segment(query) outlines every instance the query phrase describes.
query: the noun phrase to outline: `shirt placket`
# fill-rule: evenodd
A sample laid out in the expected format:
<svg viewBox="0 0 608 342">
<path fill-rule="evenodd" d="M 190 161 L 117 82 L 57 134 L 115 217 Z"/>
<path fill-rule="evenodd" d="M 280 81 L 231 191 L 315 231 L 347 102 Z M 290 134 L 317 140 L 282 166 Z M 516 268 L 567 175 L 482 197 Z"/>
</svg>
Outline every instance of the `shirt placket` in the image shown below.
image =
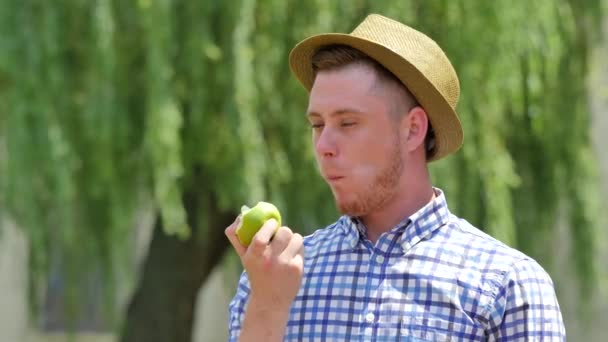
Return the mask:
<svg viewBox="0 0 608 342">
<path fill-rule="evenodd" d="M 359 316 L 360 326 L 360 341 L 374 341 L 378 339 L 379 318 L 380 313 L 378 304 L 382 295 L 381 287 L 383 270 L 385 262 L 384 250 L 388 245 L 381 243 L 377 245 L 381 248 L 372 246 L 369 241 L 365 241 L 364 244 L 368 253 L 367 262 L 366 283 L 365 296 L 366 300 L 364 304 L 362 312 Z M 388 236 L 384 236 L 383 239 L 388 239 Z"/>
</svg>

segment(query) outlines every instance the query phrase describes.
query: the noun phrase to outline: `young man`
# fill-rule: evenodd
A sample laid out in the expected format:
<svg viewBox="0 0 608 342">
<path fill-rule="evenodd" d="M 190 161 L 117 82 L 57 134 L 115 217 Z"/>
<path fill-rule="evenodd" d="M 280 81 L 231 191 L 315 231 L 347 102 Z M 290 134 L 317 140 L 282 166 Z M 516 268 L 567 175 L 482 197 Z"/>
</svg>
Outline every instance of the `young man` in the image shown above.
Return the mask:
<svg viewBox="0 0 608 342">
<path fill-rule="evenodd" d="M 291 70 L 310 93 L 307 115 L 312 126 L 315 155 L 322 175 L 331 188 L 337 206 L 344 215 L 335 223 L 304 238 L 281 226 L 271 241 L 277 222 L 268 220 L 247 249 L 236 240 L 234 223 L 225 232 L 241 258 L 245 270 L 230 308 L 230 341 L 397 341 L 565 341 L 565 330 L 550 276 L 534 260 L 494 239 L 449 212 L 444 193 L 430 184 L 427 162 L 439 159 L 457 150 L 462 144 L 462 130 L 455 109 L 459 95 L 459 84 L 455 71 L 439 46 L 427 36 L 393 20 L 377 15 L 370 15 L 350 34 L 324 34 L 308 38 L 297 45 L 290 55 Z"/>
</svg>

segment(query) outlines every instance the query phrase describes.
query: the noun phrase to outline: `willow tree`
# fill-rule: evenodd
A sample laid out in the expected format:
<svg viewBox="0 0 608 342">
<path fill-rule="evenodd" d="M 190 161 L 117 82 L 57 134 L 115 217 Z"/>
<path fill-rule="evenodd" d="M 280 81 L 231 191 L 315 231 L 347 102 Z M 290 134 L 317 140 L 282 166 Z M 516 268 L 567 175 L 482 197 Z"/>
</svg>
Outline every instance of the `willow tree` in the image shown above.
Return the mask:
<svg viewBox="0 0 608 342">
<path fill-rule="evenodd" d="M 368 12 L 379 12 L 425 31 L 446 50 L 461 78 L 462 97 L 458 109 L 465 131 L 465 145 L 457 155 L 431 165 L 436 184 L 446 189 L 453 211 L 506 242 L 547 263 L 546 243 L 551 237 L 559 210 L 568 209 L 578 278 L 586 289 L 593 283 L 595 226 L 594 165 L 590 150 L 585 84 L 590 44 L 601 13 L 599 0 L 561 2 L 413 1 L 284 1 L 280 0 L 200 1 L 178 0 L 103 1 L 65 0 L 58 1 L 0 0 L 0 176 L 0 200 L 8 215 L 17 220 L 32 242 L 32 301 L 36 303 L 37 286 L 44 280 L 51 258 L 60 258 L 67 269 L 68 281 L 74 284 L 84 272 L 94 266 L 105 270 L 106 290 L 111 297 L 116 275 L 125 275 L 135 214 L 144 208 L 154 211 L 154 230 L 147 257 L 138 275 L 137 286 L 121 322 L 122 341 L 189 341 L 197 291 L 228 248 L 222 229 L 232 221 L 242 203 L 254 204 L 261 199 L 277 202 L 290 226 L 307 233 L 331 221 L 336 214 L 330 193 L 316 173 L 304 111 L 307 95 L 290 74 L 286 57 L 294 44 L 308 35 L 328 31 L 349 32 Z"/>
</svg>

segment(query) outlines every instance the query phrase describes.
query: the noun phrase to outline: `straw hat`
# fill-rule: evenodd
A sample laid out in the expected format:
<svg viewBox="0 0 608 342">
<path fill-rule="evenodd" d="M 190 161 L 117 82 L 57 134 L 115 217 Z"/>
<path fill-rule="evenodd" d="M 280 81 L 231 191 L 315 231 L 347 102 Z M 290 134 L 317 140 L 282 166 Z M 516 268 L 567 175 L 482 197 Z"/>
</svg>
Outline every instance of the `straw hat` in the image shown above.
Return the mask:
<svg viewBox="0 0 608 342">
<path fill-rule="evenodd" d="M 458 101 L 460 90 L 458 77 L 453 67 L 443 51 L 432 39 L 422 33 L 389 18 L 376 14 L 370 14 L 351 34 L 335 33 L 321 34 L 310 37 L 297 44 L 290 53 L 289 59 L 291 70 L 306 89 L 310 92 L 314 81 L 311 59 L 315 52 L 322 46 L 337 44 L 350 46 L 359 50 L 377 61 L 399 78 L 425 110 L 435 132 L 436 142 L 436 151 L 429 161 L 437 160 L 459 149 L 463 140 L 463 131 L 455 109 Z"/>
</svg>

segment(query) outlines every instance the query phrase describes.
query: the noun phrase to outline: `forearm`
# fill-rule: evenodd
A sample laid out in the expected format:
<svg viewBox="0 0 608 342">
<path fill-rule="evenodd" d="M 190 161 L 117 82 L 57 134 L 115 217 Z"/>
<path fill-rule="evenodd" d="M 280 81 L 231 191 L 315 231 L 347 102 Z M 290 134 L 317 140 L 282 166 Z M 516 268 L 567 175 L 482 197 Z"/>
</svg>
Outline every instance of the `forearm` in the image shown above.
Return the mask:
<svg viewBox="0 0 608 342">
<path fill-rule="evenodd" d="M 289 307 L 285 308 L 272 308 L 256 300 L 256 297 L 251 297 L 246 310 L 243 325 L 239 339 L 239 342 L 256 342 L 263 341 L 272 342 L 276 341 L 278 342 L 283 341 L 286 328 L 289 316 Z"/>
</svg>

